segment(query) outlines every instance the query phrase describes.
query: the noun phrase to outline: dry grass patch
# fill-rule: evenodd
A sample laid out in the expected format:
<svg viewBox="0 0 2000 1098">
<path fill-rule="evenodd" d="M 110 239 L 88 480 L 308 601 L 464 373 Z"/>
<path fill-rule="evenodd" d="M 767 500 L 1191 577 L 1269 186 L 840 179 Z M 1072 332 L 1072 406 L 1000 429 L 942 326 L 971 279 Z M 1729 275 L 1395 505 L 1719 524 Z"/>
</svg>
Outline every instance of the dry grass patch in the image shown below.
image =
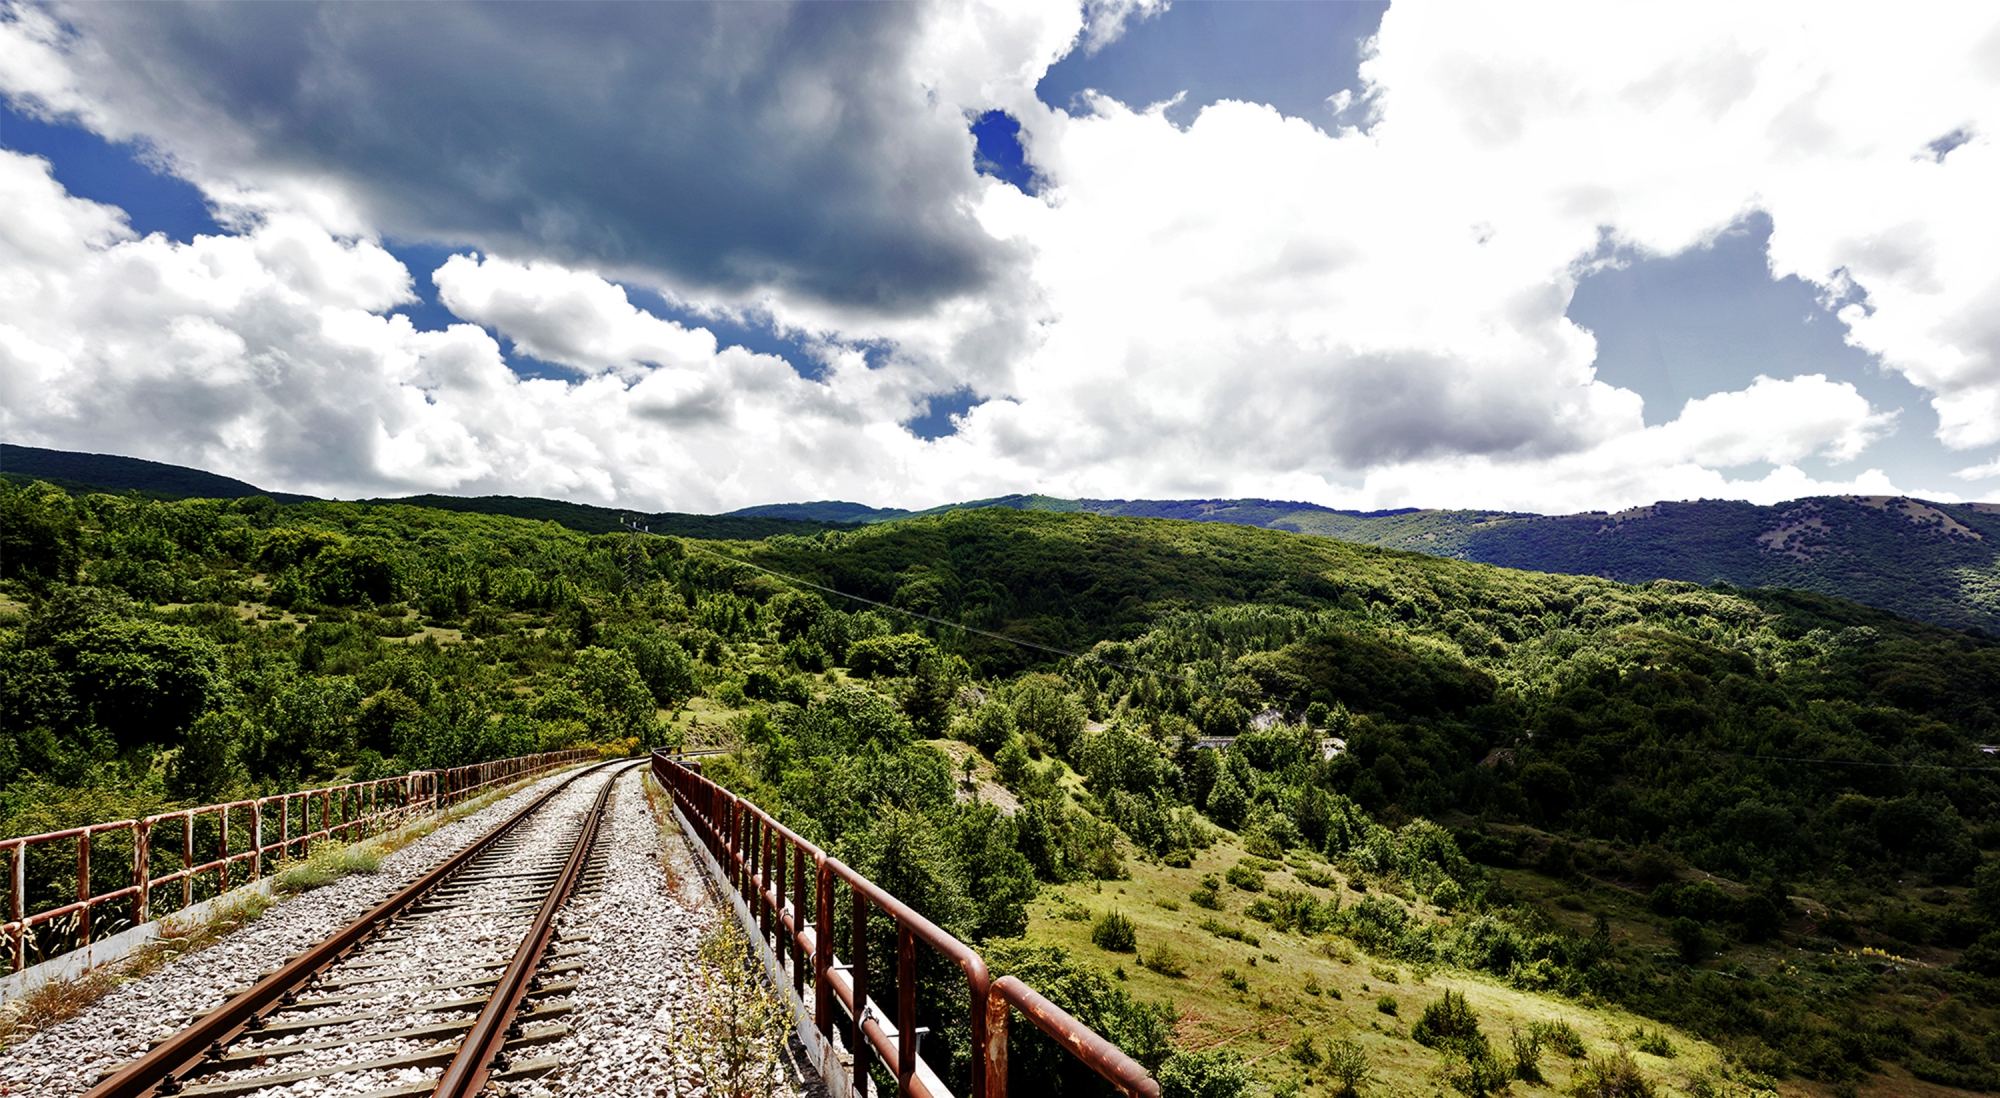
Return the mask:
<svg viewBox="0 0 2000 1098">
<path fill-rule="evenodd" d="M 1537 1069 L 1541 1081 L 1509 1080 L 1516 1098 L 1565 1095 L 1592 1058 L 1615 1058 L 1623 1048 L 1661 1095 L 1684 1095 L 1690 1078 L 1720 1078 L 1720 1051 L 1690 1035 L 1629 1013 L 1514 988 L 1495 978 L 1455 971 L 1422 971 L 1392 958 L 1373 958 L 1344 937 L 1283 932 L 1246 916 L 1257 895 L 1222 885 L 1219 912 L 1189 902 L 1205 874 L 1221 879 L 1246 853 L 1227 835 L 1184 869 L 1128 858 L 1129 880 L 1048 886 L 1030 908 L 1030 940 L 1055 943 L 1107 971 L 1129 957 L 1092 944 L 1094 921 L 1114 910 L 1130 922 L 1142 967 L 1124 964 L 1129 992 L 1144 1002 L 1172 1001 L 1180 1013 L 1175 1040 L 1186 1049 L 1229 1047 L 1241 1054 L 1262 1086 L 1303 1097 L 1341 1094 L 1358 1053 L 1370 1077 L 1357 1088 L 1366 1094 L 1456 1094 L 1445 1073 L 1447 1057 L 1411 1039 L 1408 1027 L 1448 989 L 1463 995 L 1499 1058 L 1513 1067 L 1512 1035 L 1573 1031 L 1581 1046 L 1543 1040 Z M 1298 889 L 1348 905 L 1361 897 L 1334 866 L 1290 859 L 1264 871 L 1268 886 Z M 1638 1050 L 1633 1034 L 1642 1031 L 1675 1049 L 1671 1060 Z M 1343 1048 L 1343 1071 L 1336 1073 L 1301 1050 Z M 1163 954 L 1183 960 L 1183 973 L 1170 977 L 1152 969 L 1150 958 Z M 1399 999 L 1398 1015 L 1381 1014 L 1375 1006 L 1384 993 Z M 1216 927 L 1242 930 L 1257 943 L 1215 934 Z M 1435 918 L 1426 906 L 1408 905 L 1416 917 Z"/>
</svg>

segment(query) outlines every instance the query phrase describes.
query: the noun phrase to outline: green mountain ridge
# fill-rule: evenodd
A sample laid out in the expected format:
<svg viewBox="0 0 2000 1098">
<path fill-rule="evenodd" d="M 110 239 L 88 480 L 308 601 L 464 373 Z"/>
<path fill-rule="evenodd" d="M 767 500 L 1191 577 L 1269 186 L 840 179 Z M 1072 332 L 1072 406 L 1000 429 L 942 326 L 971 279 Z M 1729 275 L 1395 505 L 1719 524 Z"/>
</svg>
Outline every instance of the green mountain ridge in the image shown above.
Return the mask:
<svg viewBox="0 0 2000 1098">
<path fill-rule="evenodd" d="M 770 505 L 732 513 L 775 518 L 842 515 L 842 520 L 871 524 L 984 507 L 1227 523 L 1269 528 L 1524 570 L 1597 576 L 1634 584 L 1657 579 L 1804 590 L 1851 599 L 1938 625 L 2000 632 L 2000 503 L 1937 503 L 1904 496 L 1813 496 L 1770 506 L 1727 500 L 1664 502 L 1616 513 L 1596 512 L 1557 516 L 1501 511 L 1404 509 L 1362 512 L 1297 502 L 1256 499 L 1179 501 L 1064 499 L 1035 495 L 1015 495 L 948 505 L 917 512 L 832 502 Z"/>
<path fill-rule="evenodd" d="M 318 497 L 267 490 L 244 481 L 188 467 L 112 455 L 90 454 L 0 443 L 0 479 L 19 485 L 45 480 L 73 493 L 106 492 L 117 494 L 130 491 L 153 499 L 245 499 L 264 495 L 280 503 L 318 502 Z M 657 533 L 706 539 L 755 540 L 781 534 L 810 534 L 844 527 L 844 523 L 810 519 L 733 515 L 707 515 L 667 512 L 649 514 L 535 497 L 495 496 L 466 497 L 424 494 L 359 501 L 378 504 L 404 504 L 462 513 L 486 514 L 553 522 L 578 532 L 595 534 L 621 531 L 629 519 Z"/>
<path fill-rule="evenodd" d="M 1037 494 L 1019 494 L 947 504 L 919 511 L 834 501 L 761 505 L 714 516 L 671 512 L 642 514 L 565 501 L 513 496 L 462 497 L 427 494 L 369 501 L 549 521 L 586 534 L 617 532 L 629 517 L 657 533 L 704 539 L 755 540 L 782 534 L 806 535 L 983 508 L 1197 521 L 1267 528 L 1532 571 L 1597 576 L 1631 584 L 1660 579 L 1755 588 L 1790 588 L 1850 599 L 1940 626 L 2000 633 L 2000 503 L 1945 504 L 1902 496 L 1816 496 L 1768 506 L 1725 500 L 1663 502 L 1624 511 L 1550 516 L 1490 509 L 1346 511 L 1303 502 L 1260 499 L 1144 500 L 1067 499 Z M 285 503 L 310 501 L 311 497 L 266 491 L 242 481 L 199 470 L 137 459 L 0 444 L 0 478 L 20 485 L 41 478 L 73 491 L 135 491 L 157 498 L 243 498 L 264 495 Z"/>
</svg>

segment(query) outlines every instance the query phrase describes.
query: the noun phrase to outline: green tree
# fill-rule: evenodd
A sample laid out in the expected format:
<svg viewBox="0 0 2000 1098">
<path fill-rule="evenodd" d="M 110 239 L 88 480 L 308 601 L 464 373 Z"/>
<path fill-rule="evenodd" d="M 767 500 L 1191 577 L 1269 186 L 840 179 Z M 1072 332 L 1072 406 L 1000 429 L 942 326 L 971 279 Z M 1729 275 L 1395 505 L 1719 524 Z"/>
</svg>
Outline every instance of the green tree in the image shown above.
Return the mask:
<svg viewBox="0 0 2000 1098">
<path fill-rule="evenodd" d="M 0 578 L 27 580 L 35 584 L 68 583 L 74 578 L 81 559 L 79 524 L 68 494 L 45 482 L 37 482 L 21 489 L 0 483 Z"/>
<path fill-rule="evenodd" d="M 592 647 L 578 651 L 566 683 L 584 703 L 584 712 L 580 715 L 600 742 L 635 737 L 650 745 L 657 730 L 654 694 L 640 674 L 630 654 L 623 649 Z"/>
<path fill-rule="evenodd" d="M 1079 1021 L 1111 1041 L 1149 1070 L 1156 1072 L 1165 1092 L 1176 1013 L 1172 1005 L 1143 1003 L 1112 983 L 1102 971 L 1076 960 L 1060 946 L 1029 943 L 1019 939 L 988 942 L 981 950 L 994 978 L 1012 974 Z M 1033 1093 L 1059 1096 L 1100 1095 L 1102 1084 L 1093 1071 L 1031 1025 L 1009 1026 L 1009 1069 L 1017 1087 L 1032 1081 Z M 1201 1098 L 1238 1098 L 1244 1088 L 1176 1092 Z M 1207 1080 L 1213 1076 L 1204 1062 L 1181 1074 L 1185 1078 Z"/>
<path fill-rule="evenodd" d="M 901 702 L 904 712 L 920 735 L 930 738 L 942 736 L 949 725 L 952 708 L 959 693 L 964 669 L 962 660 L 932 651 L 922 655 L 912 669 L 910 681 L 902 691 Z"/>
<path fill-rule="evenodd" d="M 1014 713 L 1017 727 L 1022 735 L 1065 758 L 1070 756 L 1086 723 L 1086 712 L 1063 688 L 1060 681 L 1044 675 L 1030 675 L 1016 681 L 1005 692 L 1005 700 Z"/>
<path fill-rule="evenodd" d="M 1242 823 L 1249 806 L 1248 795 L 1235 777 L 1227 768 L 1223 768 L 1208 798 L 1208 815 L 1223 827 L 1233 830 Z"/>
<path fill-rule="evenodd" d="M 982 752 L 992 757 L 1015 733 L 1015 724 L 1012 710 L 997 700 L 990 699 L 973 710 L 956 728 L 958 738 L 976 747 Z"/>
<path fill-rule="evenodd" d="M 200 804 L 216 803 L 241 778 L 241 770 L 236 761 L 237 748 L 247 737 L 246 719 L 233 709 L 202 714 L 189 729 L 168 770 L 167 789 L 175 798 Z"/>
<path fill-rule="evenodd" d="M 48 648 L 58 666 L 67 669 L 73 696 L 78 699 L 89 721 L 109 731 L 121 747 L 175 743 L 199 715 L 219 704 L 225 685 L 218 676 L 222 654 L 214 643 L 190 628 L 133 620 L 103 618 L 81 629 L 54 638 Z"/>
</svg>

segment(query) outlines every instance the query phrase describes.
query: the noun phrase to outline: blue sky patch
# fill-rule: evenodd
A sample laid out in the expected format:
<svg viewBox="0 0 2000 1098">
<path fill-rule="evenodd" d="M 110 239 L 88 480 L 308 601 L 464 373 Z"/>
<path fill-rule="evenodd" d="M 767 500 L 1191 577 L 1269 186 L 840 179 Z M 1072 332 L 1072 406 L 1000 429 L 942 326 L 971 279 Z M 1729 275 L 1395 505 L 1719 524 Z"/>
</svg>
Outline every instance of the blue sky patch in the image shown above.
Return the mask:
<svg viewBox="0 0 2000 1098">
<path fill-rule="evenodd" d="M 975 139 L 975 171 L 996 178 L 1030 195 L 1038 194 L 1033 167 L 1028 165 L 1020 136 L 1020 123 L 1006 112 L 995 110 L 980 115 L 972 124 L 971 131 Z"/>
<path fill-rule="evenodd" d="M 1900 484 L 1949 484 L 1946 474 L 1969 463 L 1966 454 L 1947 451 L 1934 437 L 1939 421 L 1924 392 L 1899 373 L 1882 367 L 1874 355 L 1846 343 L 1847 325 L 1820 301 L 1820 288 L 1795 276 L 1773 280 L 1768 263 L 1768 243 L 1774 226 L 1769 215 L 1757 211 L 1721 234 L 1711 246 L 1690 249 L 1674 256 L 1635 258 L 1625 266 L 1592 274 L 1580 281 L 1566 315 L 1597 336 L 1597 378 L 1641 394 L 1646 425 L 1675 420 L 1688 400 L 1747 388 L 1759 374 L 1778 379 L 1816 373 L 1851 384 L 1879 411 L 1900 410 L 1894 434 L 1874 444 L 1853 462 L 1836 467 L 1820 459 L 1806 459 L 1799 466 L 1816 475 L 1843 478 L 1867 467 L 1882 467 Z M 1761 475 L 1762 469 L 1729 471 L 1738 475 Z"/>
<path fill-rule="evenodd" d="M 1072 111 L 1078 95 L 1093 88 L 1137 110 L 1187 91 L 1187 98 L 1166 113 L 1177 125 L 1187 126 L 1203 106 L 1224 99 L 1258 102 L 1331 131 L 1337 120 L 1326 99 L 1344 90 L 1360 93 L 1358 73 L 1362 44 L 1378 31 L 1386 2 L 1299 3 L 1288 0 L 1233 0 L 1227 3 L 1178 3 L 1153 18 L 1129 20 L 1122 36 L 1092 56 L 1079 48 L 1051 67 L 1035 90 L 1039 100 L 1052 107 Z"/>
<path fill-rule="evenodd" d="M 222 234 L 200 189 L 183 179 L 158 171 L 144 161 L 142 150 L 129 144 L 114 144 L 81 127 L 45 121 L 16 111 L 11 103 L 0 98 L 0 146 L 48 159 L 55 177 L 71 195 L 123 208 L 131 228 L 142 236 L 158 232 L 184 244 L 199 234 Z"/>
<path fill-rule="evenodd" d="M 933 440 L 955 434 L 958 428 L 951 420 L 954 415 L 962 416 L 982 401 L 970 388 L 962 388 L 951 392 L 933 395 L 927 398 L 925 411 L 921 415 L 904 422 L 903 426 L 916 436 L 926 440 Z"/>
</svg>

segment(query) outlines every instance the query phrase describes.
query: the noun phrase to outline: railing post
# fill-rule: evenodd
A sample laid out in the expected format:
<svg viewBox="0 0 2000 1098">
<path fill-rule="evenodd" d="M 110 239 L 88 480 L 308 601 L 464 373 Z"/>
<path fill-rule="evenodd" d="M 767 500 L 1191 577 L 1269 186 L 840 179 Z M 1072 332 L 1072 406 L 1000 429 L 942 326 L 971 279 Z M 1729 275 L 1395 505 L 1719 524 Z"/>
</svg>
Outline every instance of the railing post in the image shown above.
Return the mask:
<svg viewBox="0 0 2000 1098">
<path fill-rule="evenodd" d="M 761 931 L 767 943 L 772 940 L 772 915 L 774 904 L 772 897 L 782 897 L 782 873 L 775 877 L 771 871 L 774 831 L 759 817 L 759 829 L 762 835 L 759 875 L 759 899 L 762 916 Z M 783 955 L 781 951 L 778 955 L 781 964 Z"/>
<path fill-rule="evenodd" d="M 192 868 L 194 864 L 193 843 L 193 810 L 188 810 L 182 814 L 182 840 L 183 874 L 181 878 L 182 890 L 182 908 L 192 905 L 192 891 L 193 887 Z"/>
<path fill-rule="evenodd" d="M 137 889 L 133 907 L 133 921 L 135 926 L 142 926 L 150 921 L 150 822 L 146 820 L 135 821 L 133 832 L 133 885 Z"/>
<path fill-rule="evenodd" d="M 229 808 L 224 804 L 219 810 L 219 838 L 218 842 L 219 858 L 217 895 L 219 896 L 229 891 L 230 870 L 229 851 Z"/>
<path fill-rule="evenodd" d="M 832 869 L 823 853 L 816 853 L 814 858 L 816 883 L 814 955 L 812 961 L 814 984 L 814 1020 L 823 1042 L 830 1047 L 833 1040 L 833 995 L 831 986 L 832 944 Z"/>
<path fill-rule="evenodd" d="M 792 893 L 790 902 L 793 924 L 788 943 L 790 950 L 791 972 L 794 996 L 800 1001 L 804 1001 L 804 984 L 803 979 L 806 968 L 806 960 L 799 946 L 799 938 L 807 924 L 804 888 L 804 866 L 805 852 L 802 845 L 791 843 L 790 870 Z"/>
<path fill-rule="evenodd" d="M 852 991 L 852 1022 L 850 1047 L 857 1098 L 866 1098 L 870 1047 L 866 1032 L 868 977 L 867 900 L 863 890 L 850 882 L 852 938 L 849 973 Z"/>
<path fill-rule="evenodd" d="M 995 993 L 989 985 L 983 1007 L 984 1032 L 983 1053 L 983 1072 L 976 1063 L 974 1083 L 977 1089 L 983 1082 L 983 1093 L 975 1090 L 975 1098 L 1008 1098 L 1008 1048 L 1009 1004 L 1003 995 Z M 983 1009 L 975 1003 L 975 1011 Z"/>
<path fill-rule="evenodd" d="M 88 902 L 90 897 L 90 859 L 91 833 L 87 826 L 79 837 L 77 851 L 77 899 L 84 904 L 79 914 L 79 947 L 91 942 L 92 910 Z"/>
<path fill-rule="evenodd" d="M 10 848 L 10 885 L 9 920 L 14 925 L 12 945 L 12 969 L 18 972 L 26 967 L 25 931 L 25 876 L 26 842 Z"/>
<path fill-rule="evenodd" d="M 264 834 L 262 813 L 265 801 L 256 798 L 252 802 L 252 855 L 250 877 L 252 881 L 261 880 L 264 842 Z"/>
<path fill-rule="evenodd" d="M 900 1094 L 910 1095 L 916 1071 L 916 980 L 915 967 L 916 945 L 913 931 L 898 918 L 897 1000 L 898 1054 L 897 1074 Z"/>
</svg>

